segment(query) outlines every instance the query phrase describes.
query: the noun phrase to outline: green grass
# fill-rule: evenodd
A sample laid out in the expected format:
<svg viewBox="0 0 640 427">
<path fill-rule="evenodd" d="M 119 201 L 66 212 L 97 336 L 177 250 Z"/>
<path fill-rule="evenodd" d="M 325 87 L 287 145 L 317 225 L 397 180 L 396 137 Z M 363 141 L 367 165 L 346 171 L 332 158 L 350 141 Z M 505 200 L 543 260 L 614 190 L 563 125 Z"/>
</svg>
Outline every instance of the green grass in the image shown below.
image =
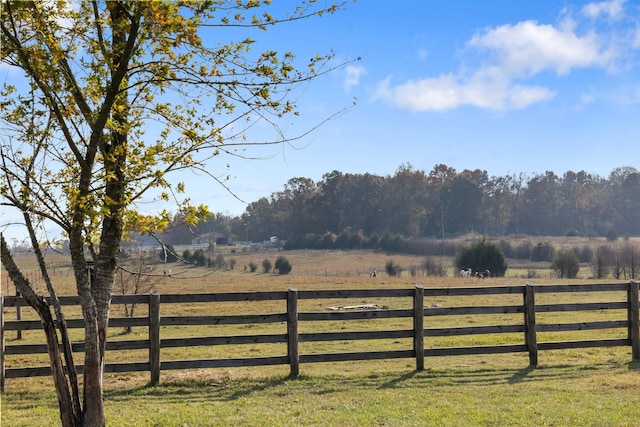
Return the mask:
<svg viewBox="0 0 640 427">
<path fill-rule="evenodd" d="M 300 378 L 288 379 L 289 366 L 258 367 L 161 372 L 160 385 L 148 387 L 149 373 L 105 374 L 105 397 L 108 426 L 422 426 L 426 425 L 445 426 L 566 426 L 633 426 L 640 417 L 640 363 L 631 362 L 630 347 L 539 352 L 539 368 L 528 369 L 528 354 L 516 354 L 425 358 L 425 371 L 416 373 L 414 359 L 302 364 Z M 345 271 L 357 265 L 376 266 L 390 257 L 379 253 L 298 251 L 286 254 L 295 269 L 287 276 L 244 273 L 241 265 L 253 256 L 258 263 L 264 255 L 244 255 L 236 271 L 211 273 L 206 269 L 172 267 L 175 278 L 160 278 L 155 287 L 162 293 L 264 290 L 285 290 L 292 285 L 300 289 L 413 288 L 417 282 L 427 287 L 524 284 L 523 278 L 511 277 L 483 281 L 448 278 L 393 278 L 382 275 L 373 280 L 366 275 L 326 276 L 312 273 L 325 263 Z M 6 393 L 0 397 L 1 426 L 59 425 L 57 405 L 50 377 L 6 379 Z M 273 355 L 287 354 L 284 344 L 256 345 L 162 349 L 162 360 Z M 163 315 L 218 315 L 242 312 L 276 313 L 285 311 L 284 301 L 263 303 L 238 303 L 174 305 L 160 307 Z M 286 324 L 162 327 L 162 338 L 285 332 Z M 300 354 L 339 351 L 370 351 L 411 348 L 411 340 L 390 340 L 301 343 Z M 382 319 L 369 321 L 300 323 L 300 332 L 359 330 L 411 329 L 411 319 Z M 522 323 L 522 315 L 489 316 L 425 317 L 425 328 L 434 327 Z M 425 346 L 485 345 L 523 342 L 521 334 L 462 337 L 426 337 Z M 521 304 L 521 295 L 425 298 L 425 305 L 438 304 L 447 306 Z M 538 316 L 538 323 L 626 319 L 625 312 L 592 311 L 576 313 L 545 313 Z M 394 309 L 411 307 L 411 298 L 379 301 L 301 300 L 299 311 L 325 311 L 327 306 L 376 302 Z M 542 294 L 535 297 L 538 304 L 600 300 L 620 300 L 623 296 L 614 293 L 590 295 Z M 624 337 L 625 330 L 538 334 L 538 342 L 565 339 Z M 146 351 L 108 352 L 106 362 L 146 361 Z M 7 357 L 7 366 L 29 366 L 47 364 L 45 355 Z M 131 334 L 123 335 L 121 329 L 111 328 L 110 340 L 146 339 L 146 328 L 134 328 Z M 42 342 L 41 331 L 26 331 L 21 343 Z M 392 257 L 401 264 L 415 263 L 415 258 Z M 68 286 L 67 275 L 55 279 Z M 16 311 L 8 310 L 7 319 L 11 319 Z M 12 332 L 8 332 L 7 340 L 13 340 Z M 121 316 L 114 307 L 113 317 Z M 30 318 L 27 308 L 22 317 Z M 582 279 L 572 283 L 590 283 Z"/>
<path fill-rule="evenodd" d="M 517 426 L 569 425 L 592 426 L 633 426 L 640 415 L 640 366 L 628 363 L 629 355 L 625 349 L 598 349 L 586 353 L 567 351 L 549 355 L 549 361 L 532 370 L 527 368 L 525 358 L 519 355 L 427 359 L 425 372 L 415 372 L 410 361 L 347 362 L 339 365 L 317 364 L 304 366 L 305 376 L 291 380 L 275 368 L 236 370 L 210 370 L 195 372 L 165 373 L 161 386 L 147 387 L 141 375 L 107 374 L 105 393 L 108 424 L 112 426 L 339 426 L 353 425 L 374 426 L 472 426 L 476 425 Z M 58 422 L 54 396 L 46 388 L 45 379 L 12 380 L 7 394 L 2 399 L 2 425 L 20 426 L 54 425 Z"/>
</svg>

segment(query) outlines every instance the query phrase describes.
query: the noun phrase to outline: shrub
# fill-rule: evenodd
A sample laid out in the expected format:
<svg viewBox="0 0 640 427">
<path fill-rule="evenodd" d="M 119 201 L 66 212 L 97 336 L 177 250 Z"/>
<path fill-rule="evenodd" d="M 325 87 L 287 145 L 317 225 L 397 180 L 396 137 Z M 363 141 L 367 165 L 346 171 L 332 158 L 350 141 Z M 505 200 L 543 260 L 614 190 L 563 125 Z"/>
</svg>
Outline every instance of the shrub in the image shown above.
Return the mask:
<svg viewBox="0 0 640 427">
<path fill-rule="evenodd" d="M 165 247 L 160 249 L 159 253 L 159 257 L 161 261 L 168 263 L 173 263 L 177 261 L 177 255 L 176 255 L 174 247 L 172 245 L 168 244 L 169 245 L 165 245 Z"/>
<path fill-rule="evenodd" d="M 538 244 L 533 247 L 531 251 L 530 258 L 531 261 L 550 261 L 553 259 L 554 249 L 550 242 L 538 242 Z"/>
<path fill-rule="evenodd" d="M 202 267 L 207 265 L 207 258 L 206 253 L 204 249 L 197 249 L 194 253 L 191 261 L 198 266 Z"/>
<path fill-rule="evenodd" d="M 256 272 L 258 267 L 257 264 L 252 261 L 248 264 L 251 273 Z"/>
<path fill-rule="evenodd" d="M 275 264 L 275 270 L 277 270 L 280 275 L 288 274 L 292 270 L 292 266 L 291 265 L 287 258 L 281 255 L 276 259 Z"/>
<path fill-rule="evenodd" d="M 594 251 L 591 245 L 583 245 L 578 251 L 577 255 L 578 257 L 580 262 L 590 262 L 592 259 L 594 255 Z"/>
<path fill-rule="evenodd" d="M 456 268 L 461 270 L 470 268 L 474 271 L 481 271 L 490 270 L 491 276 L 498 277 L 503 277 L 507 269 L 507 263 L 501 248 L 496 244 L 487 240 L 484 236 L 482 239 L 470 245 L 464 245 L 460 250 L 455 259 L 454 264 Z"/>
<path fill-rule="evenodd" d="M 423 276 L 432 277 L 443 277 L 447 276 L 448 270 L 444 263 L 435 257 L 428 256 L 422 264 L 418 265 L 410 265 L 408 268 L 411 277 Z"/>
<path fill-rule="evenodd" d="M 577 256 L 573 250 L 566 249 L 564 250 L 559 250 L 554 257 L 551 264 L 551 269 L 558 278 L 567 278 L 569 279 L 576 278 L 579 271 L 579 261 Z"/>
<path fill-rule="evenodd" d="M 432 276 L 443 277 L 447 275 L 447 269 L 443 263 L 434 257 L 426 257 L 426 258 L 423 264 L 423 268 L 427 276 Z"/>
<path fill-rule="evenodd" d="M 417 277 L 419 272 L 421 272 L 421 268 L 419 266 L 415 265 L 410 265 L 409 268 L 409 272 L 411 277 Z"/>
<path fill-rule="evenodd" d="M 214 263 L 215 268 L 220 269 L 225 268 L 226 266 L 226 262 L 223 255 L 222 254 L 218 254 L 215 259 L 213 265 Z"/>
<path fill-rule="evenodd" d="M 516 258 L 515 253 L 515 251 L 513 247 L 509 241 L 502 239 L 499 242 L 500 247 L 504 254 L 506 258 Z"/>
<path fill-rule="evenodd" d="M 615 227 L 612 226 L 608 228 L 606 232 L 606 239 L 609 241 L 615 241 L 618 239 L 618 235 L 616 230 Z"/>
<path fill-rule="evenodd" d="M 594 255 L 591 261 L 591 266 L 594 277 L 598 279 L 606 277 L 608 275 L 609 271 L 614 263 L 615 256 L 614 252 L 610 247 L 605 245 L 600 245 L 602 246 L 597 247 Z"/>
<path fill-rule="evenodd" d="M 385 265 L 385 269 L 388 275 L 391 276 L 400 276 L 400 275 L 402 271 L 402 267 L 398 264 L 393 261 L 394 260 L 388 260 Z"/>
<path fill-rule="evenodd" d="M 271 261 L 265 258 L 262 262 L 263 271 L 264 273 L 268 273 L 271 272 L 272 268 L 272 264 Z"/>
<path fill-rule="evenodd" d="M 623 273 L 625 278 L 636 279 L 640 276 L 640 247 L 636 245 L 633 245 L 627 242 L 621 251 L 621 255 L 623 264 Z"/>
<path fill-rule="evenodd" d="M 519 259 L 529 259 L 531 254 L 531 250 L 532 244 L 529 240 L 526 240 L 518 245 L 515 249 L 514 247 L 514 253 L 513 257 Z"/>
</svg>

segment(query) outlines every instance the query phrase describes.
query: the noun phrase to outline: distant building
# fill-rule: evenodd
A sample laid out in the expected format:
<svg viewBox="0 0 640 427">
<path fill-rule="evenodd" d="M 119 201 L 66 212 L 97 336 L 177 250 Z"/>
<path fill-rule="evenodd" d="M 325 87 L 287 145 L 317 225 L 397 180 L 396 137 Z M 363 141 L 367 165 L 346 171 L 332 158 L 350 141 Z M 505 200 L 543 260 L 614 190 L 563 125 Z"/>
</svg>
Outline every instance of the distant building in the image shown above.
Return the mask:
<svg viewBox="0 0 640 427">
<path fill-rule="evenodd" d="M 208 233 L 205 233 L 193 239 L 191 243 L 195 246 L 209 244 L 214 239 L 216 245 L 233 245 L 233 240 L 229 237 L 221 233 L 217 232 L 212 232 Z"/>
<path fill-rule="evenodd" d="M 226 236 L 223 236 L 216 239 L 216 245 L 234 245 L 234 241 L 230 237 Z"/>
</svg>

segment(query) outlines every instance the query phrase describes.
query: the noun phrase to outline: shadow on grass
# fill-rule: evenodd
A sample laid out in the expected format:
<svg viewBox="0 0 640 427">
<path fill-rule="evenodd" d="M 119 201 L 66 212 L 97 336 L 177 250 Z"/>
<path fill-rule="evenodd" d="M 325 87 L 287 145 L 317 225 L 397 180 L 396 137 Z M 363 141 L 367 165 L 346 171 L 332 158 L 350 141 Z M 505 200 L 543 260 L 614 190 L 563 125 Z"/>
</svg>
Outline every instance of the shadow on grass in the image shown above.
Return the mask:
<svg viewBox="0 0 640 427">
<path fill-rule="evenodd" d="M 232 378 L 228 376 L 215 378 L 211 376 L 197 374 L 187 379 L 163 381 L 155 386 L 145 385 L 136 387 L 105 390 L 105 398 L 112 403 L 123 403 L 140 398 L 152 400 L 157 404 L 183 402 L 190 404 L 233 401 L 254 395 L 272 394 L 275 398 L 301 394 L 305 395 L 322 396 L 353 392 L 360 390 L 446 389 L 471 386 L 488 387 L 524 383 L 542 383 L 548 381 L 568 381 L 583 378 L 586 371 L 606 371 L 612 368 L 619 370 L 622 366 L 618 364 L 617 368 L 607 363 L 586 366 L 573 364 L 548 365 L 518 369 L 490 367 L 484 368 L 469 366 L 430 368 L 420 371 L 380 372 L 361 375 L 304 375 L 294 378 L 283 376 L 253 378 L 249 377 Z M 630 370 L 640 370 L 640 361 L 627 364 Z"/>
<path fill-rule="evenodd" d="M 514 384 L 519 383 L 526 379 L 532 372 L 536 370 L 536 366 L 530 365 L 526 368 L 522 369 L 518 371 L 509 379 L 508 383 L 510 384 Z"/>
<path fill-rule="evenodd" d="M 279 387 L 288 382 L 291 378 L 285 377 L 226 379 L 219 381 L 213 381 L 205 379 L 191 379 L 168 381 L 162 382 L 158 385 L 144 385 L 132 388 L 105 390 L 104 394 L 106 399 L 113 401 L 126 400 L 130 397 L 138 397 L 142 396 L 161 399 L 166 398 L 173 401 L 180 400 L 196 401 L 200 400 L 235 400 L 248 395 Z"/>
<path fill-rule="evenodd" d="M 635 372 L 640 371 L 640 360 L 633 360 L 627 364 L 628 368 L 628 370 L 633 371 Z"/>
<path fill-rule="evenodd" d="M 601 378 L 631 371 L 640 372 L 640 361 L 629 361 L 627 350 L 621 348 L 619 352 L 607 352 L 597 358 L 582 351 L 545 353 L 544 357 L 536 368 L 529 366 L 526 355 L 496 357 L 440 358 L 430 358 L 425 361 L 425 371 L 414 371 L 412 360 L 403 361 L 399 363 L 357 362 L 341 365 L 331 363 L 305 364 L 301 366 L 302 375 L 292 378 L 287 375 L 284 368 L 275 372 L 255 376 L 253 371 L 246 372 L 229 369 L 211 369 L 162 371 L 159 385 L 151 386 L 143 383 L 147 378 L 140 376 L 140 381 L 136 382 L 127 375 L 114 375 L 109 386 L 105 386 L 105 398 L 112 403 L 126 404 L 139 398 L 150 400 L 159 405 L 181 402 L 194 404 L 220 402 L 231 402 L 248 398 L 270 396 L 276 400 L 296 395 L 311 396 L 311 400 L 325 396 L 349 396 L 353 392 L 363 392 L 367 390 L 394 391 L 410 393 L 414 390 L 431 390 L 435 392 L 455 392 L 469 386 L 478 387 L 537 385 L 547 382 L 582 382 L 592 377 Z"/>
<path fill-rule="evenodd" d="M 415 377 L 418 372 L 419 371 L 412 371 L 398 377 L 391 379 L 391 380 L 384 383 L 377 388 L 382 389 L 393 388 L 400 384 L 405 382 Z"/>
</svg>

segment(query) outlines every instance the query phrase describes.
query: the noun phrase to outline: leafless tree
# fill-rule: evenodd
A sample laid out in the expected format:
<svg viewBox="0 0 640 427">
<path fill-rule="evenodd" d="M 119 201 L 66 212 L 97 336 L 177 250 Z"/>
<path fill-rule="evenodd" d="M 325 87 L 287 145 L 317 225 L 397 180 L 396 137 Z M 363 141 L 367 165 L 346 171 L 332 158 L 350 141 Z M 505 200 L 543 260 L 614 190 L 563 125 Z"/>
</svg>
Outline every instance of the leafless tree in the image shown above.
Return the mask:
<svg viewBox="0 0 640 427">
<path fill-rule="evenodd" d="M 115 279 L 115 292 L 124 295 L 134 295 L 147 294 L 151 291 L 153 284 L 157 279 L 154 264 L 157 257 L 153 254 L 138 248 L 125 252 L 120 256 L 119 267 Z M 123 304 L 124 317 L 129 318 L 134 317 L 136 303 Z M 131 326 L 124 326 L 124 333 L 130 333 L 132 329 Z"/>
</svg>

